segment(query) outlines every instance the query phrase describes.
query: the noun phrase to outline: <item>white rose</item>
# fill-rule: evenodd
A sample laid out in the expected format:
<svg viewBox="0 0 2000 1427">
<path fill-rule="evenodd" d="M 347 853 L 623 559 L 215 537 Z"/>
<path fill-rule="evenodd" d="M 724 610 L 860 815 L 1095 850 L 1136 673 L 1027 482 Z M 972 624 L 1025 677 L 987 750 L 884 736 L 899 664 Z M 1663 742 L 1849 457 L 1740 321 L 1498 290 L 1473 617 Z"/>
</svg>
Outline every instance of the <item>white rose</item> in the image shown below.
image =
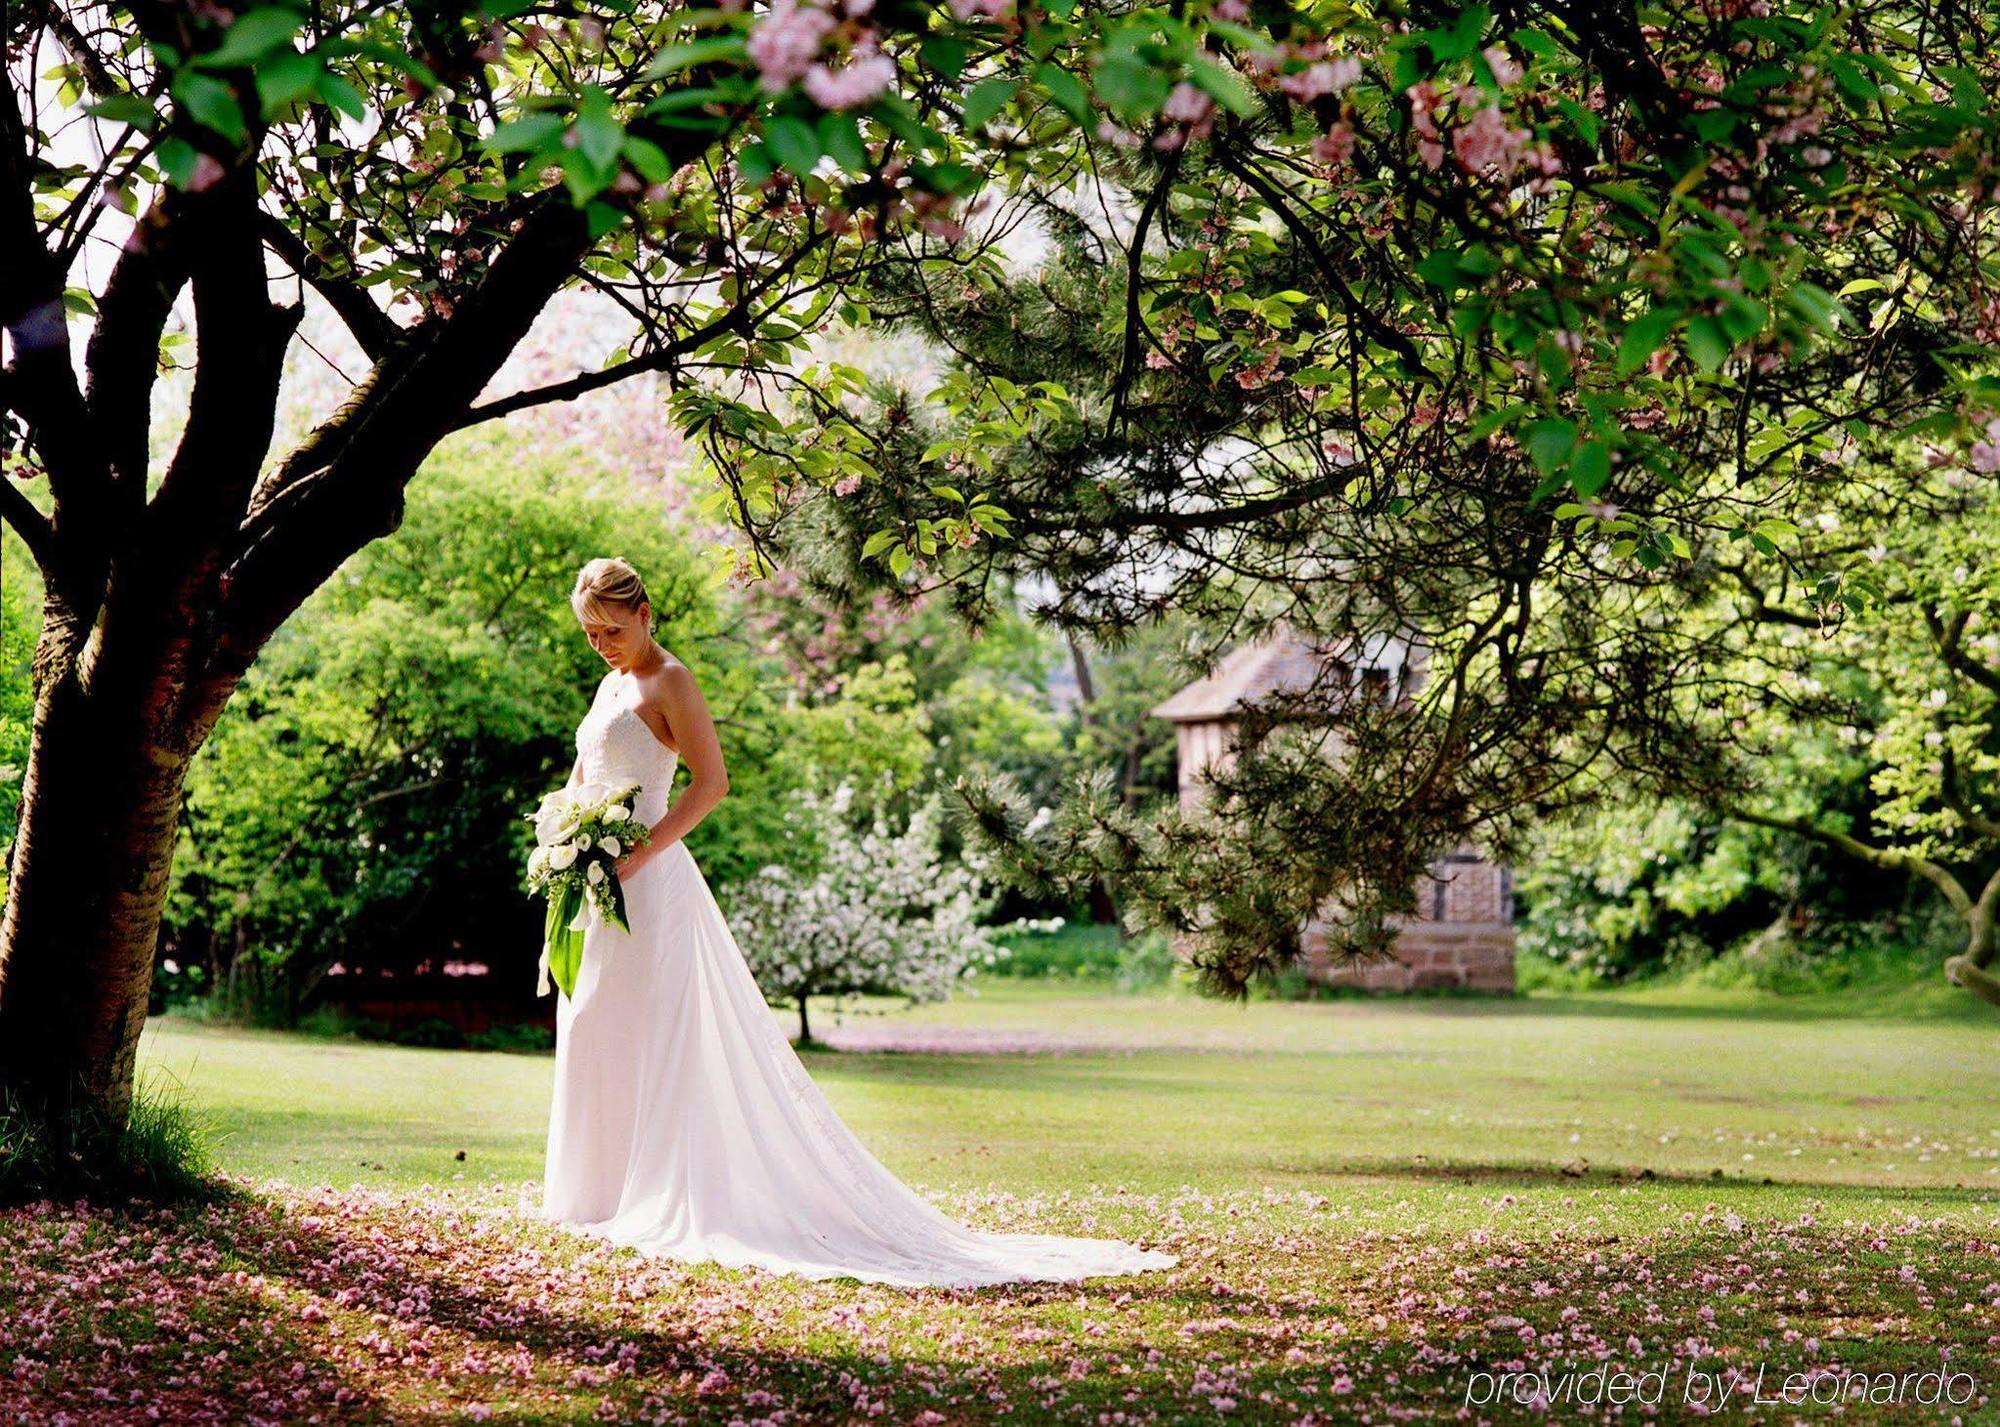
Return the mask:
<svg viewBox="0 0 2000 1427">
<path fill-rule="evenodd" d="M 630 810 L 621 804 L 610 807 L 603 814 L 604 820 L 608 822 L 618 822 L 628 820 L 632 815 Z"/>
<path fill-rule="evenodd" d="M 569 869 L 576 860 L 578 853 L 573 844 L 561 844 L 549 850 L 549 865 L 559 871 Z"/>
<path fill-rule="evenodd" d="M 617 859 L 622 853 L 623 849 L 621 843 L 614 837 L 607 836 L 598 838 L 597 847 L 612 857 Z"/>
<path fill-rule="evenodd" d="M 601 883 L 605 877 L 605 869 L 603 864 L 599 862 L 592 862 L 586 870 L 586 881 L 593 885 Z"/>
</svg>

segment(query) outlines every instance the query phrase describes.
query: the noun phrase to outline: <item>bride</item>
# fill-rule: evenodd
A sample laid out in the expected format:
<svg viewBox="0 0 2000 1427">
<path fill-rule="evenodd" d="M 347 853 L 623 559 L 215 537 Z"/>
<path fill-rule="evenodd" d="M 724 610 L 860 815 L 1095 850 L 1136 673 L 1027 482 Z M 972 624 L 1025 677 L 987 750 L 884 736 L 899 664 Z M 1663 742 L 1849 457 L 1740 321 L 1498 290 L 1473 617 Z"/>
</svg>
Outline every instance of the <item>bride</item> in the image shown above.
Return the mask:
<svg viewBox="0 0 2000 1427">
<path fill-rule="evenodd" d="M 577 1230 L 674 1260 L 905 1285 L 967 1286 L 1125 1274 L 1174 1265 L 1174 1257 L 1110 1240 L 977 1232 L 946 1217 L 879 1164 L 835 1115 L 774 1021 L 684 840 L 729 789 L 714 725 L 690 672 L 652 639 L 648 598 L 634 568 L 616 558 L 591 560 L 580 573 L 570 598 L 591 646 L 610 667 L 577 734 L 578 757 L 570 780 L 640 785 L 636 816 L 651 826 L 651 841 L 620 861 L 630 934 L 599 921 L 588 929 L 574 995 L 559 1001 L 554 1099 L 548 1139 L 543 1214 Z M 670 809 L 667 796 L 679 758 L 692 776 Z"/>
</svg>

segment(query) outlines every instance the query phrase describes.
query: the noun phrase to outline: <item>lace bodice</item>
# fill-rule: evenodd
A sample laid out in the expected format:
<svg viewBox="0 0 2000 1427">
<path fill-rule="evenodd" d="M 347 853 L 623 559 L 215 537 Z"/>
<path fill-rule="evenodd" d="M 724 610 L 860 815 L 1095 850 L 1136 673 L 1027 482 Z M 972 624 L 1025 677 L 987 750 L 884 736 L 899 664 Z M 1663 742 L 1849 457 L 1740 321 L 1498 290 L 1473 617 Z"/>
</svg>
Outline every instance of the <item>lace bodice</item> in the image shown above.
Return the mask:
<svg viewBox="0 0 2000 1427">
<path fill-rule="evenodd" d="M 636 818 L 650 825 L 665 815 L 678 755 L 661 742 L 637 710 L 638 685 L 627 676 L 614 671 L 601 682 L 591 707 L 575 733 L 582 780 L 618 785 L 636 784 L 642 789 L 635 807 Z"/>
</svg>

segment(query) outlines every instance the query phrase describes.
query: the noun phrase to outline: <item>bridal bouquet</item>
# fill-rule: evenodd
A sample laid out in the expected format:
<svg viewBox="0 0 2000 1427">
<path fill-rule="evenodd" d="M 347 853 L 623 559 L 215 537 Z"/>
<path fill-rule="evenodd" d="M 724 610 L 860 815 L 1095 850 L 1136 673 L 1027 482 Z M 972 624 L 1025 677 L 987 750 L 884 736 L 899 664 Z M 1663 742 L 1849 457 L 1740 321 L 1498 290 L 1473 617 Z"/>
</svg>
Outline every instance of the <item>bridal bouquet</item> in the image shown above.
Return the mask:
<svg viewBox="0 0 2000 1427">
<path fill-rule="evenodd" d="M 527 879 L 530 890 L 545 893 L 548 899 L 544 946 L 539 965 L 538 995 L 549 994 L 551 973 L 564 995 L 573 995 L 581 960 L 585 929 L 595 920 L 612 924 L 629 932 L 624 895 L 614 867 L 624 853 L 649 841 L 649 829 L 632 813 L 639 787 L 616 788 L 594 782 L 567 786 L 547 795 L 529 818 L 535 825 L 537 845 L 528 859 Z"/>
</svg>

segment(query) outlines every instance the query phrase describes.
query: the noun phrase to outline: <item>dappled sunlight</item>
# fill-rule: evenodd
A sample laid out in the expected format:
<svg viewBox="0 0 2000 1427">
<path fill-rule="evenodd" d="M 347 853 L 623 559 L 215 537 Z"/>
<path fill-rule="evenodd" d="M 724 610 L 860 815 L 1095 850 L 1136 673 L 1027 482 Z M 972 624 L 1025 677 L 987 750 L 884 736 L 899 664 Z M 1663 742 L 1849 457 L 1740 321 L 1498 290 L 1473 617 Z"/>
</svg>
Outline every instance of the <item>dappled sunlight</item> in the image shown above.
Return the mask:
<svg viewBox="0 0 2000 1427">
<path fill-rule="evenodd" d="M 1449 1416 L 1478 1371 L 1536 1372 L 1580 1360 L 1666 1375 L 1671 1410 L 1689 1375 L 1766 1366 L 1768 1378 L 1953 1368 L 1988 1391 L 2000 1327 L 2000 1250 L 1991 1206 L 1940 1197 L 1930 1211 L 1763 1213 L 1755 1190 L 1733 1185 L 1699 1208 L 1660 1203 L 1642 1227 L 1614 1203 L 1572 1199 L 1567 1219 L 1540 1215 L 1493 1170 L 1478 1223 L 1443 1232 L 1416 1216 L 1313 1191 L 965 1193 L 935 1197 L 982 1228 L 1148 1234 L 1182 1257 L 1174 1272 L 1069 1285 L 907 1290 L 661 1263 L 566 1234 L 532 1218 L 532 1183 L 401 1194 L 233 1182 L 217 1203 L 182 1210 L 38 1204 L 0 1214 L 0 1410 L 84 1422 L 543 1420 L 811 1422 L 879 1417 L 892 1421 L 1353 1421 L 1371 1413 Z"/>
</svg>

